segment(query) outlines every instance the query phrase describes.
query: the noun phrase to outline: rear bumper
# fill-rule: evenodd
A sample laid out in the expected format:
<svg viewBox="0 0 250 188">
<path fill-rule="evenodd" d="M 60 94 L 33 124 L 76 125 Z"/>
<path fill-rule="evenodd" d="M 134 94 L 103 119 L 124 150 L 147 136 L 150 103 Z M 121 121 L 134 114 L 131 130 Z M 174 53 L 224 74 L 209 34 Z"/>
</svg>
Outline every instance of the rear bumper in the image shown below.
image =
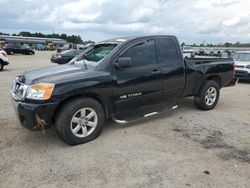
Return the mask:
<svg viewBox="0 0 250 188">
<path fill-rule="evenodd" d="M 235 77 L 241 79 L 250 79 L 250 72 L 249 72 L 245 70 L 236 70 Z"/>
<path fill-rule="evenodd" d="M 239 79 L 239 78 L 234 77 L 232 80 L 226 87 L 234 86 L 238 83 Z"/>
<path fill-rule="evenodd" d="M 8 57 L 1 55 L 0 60 L 5 63 L 5 62 L 8 63 Z M 7 53 L 7 52 L 6 51 L 6 53 Z"/>
<path fill-rule="evenodd" d="M 48 128 L 50 128 L 52 120 L 53 116 L 54 118 L 54 113 L 58 103 L 35 104 L 34 104 L 17 101 L 13 99 L 12 99 L 12 104 L 15 111 L 17 117 L 21 125 L 33 131 L 40 130 Z"/>
<path fill-rule="evenodd" d="M 54 63 L 56 63 L 55 59 L 51 58 L 51 62 Z"/>
<path fill-rule="evenodd" d="M 4 66 L 9 65 L 9 62 L 5 61 L 4 64 Z"/>
</svg>

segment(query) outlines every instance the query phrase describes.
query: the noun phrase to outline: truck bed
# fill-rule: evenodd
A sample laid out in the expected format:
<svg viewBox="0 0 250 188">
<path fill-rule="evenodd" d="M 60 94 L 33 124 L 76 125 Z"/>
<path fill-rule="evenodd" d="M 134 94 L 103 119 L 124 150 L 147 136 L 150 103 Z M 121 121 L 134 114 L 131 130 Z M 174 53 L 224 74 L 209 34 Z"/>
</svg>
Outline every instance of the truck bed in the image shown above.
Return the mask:
<svg viewBox="0 0 250 188">
<path fill-rule="evenodd" d="M 197 95 L 198 92 L 200 87 L 201 86 L 203 81 L 210 77 L 217 78 L 219 83 L 220 87 L 224 87 L 228 85 L 232 80 L 232 76 L 234 73 L 233 66 L 234 62 L 232 58 L 185 58 L 184 61 L 185 61 L 186 69 L 186 86 L 183 92 L 183 96 L 196 95 Z"/>
<path fill-rule="evenodd" d="M 218 62 L 222 63 L 220 62 L 227 62 L 225 63 L 232 62 L 233 62 L 233 59 L 231 58 L 185 58 L 185 61 L 189 63 L 193 63 L 197 65 L 198 64 L 214 63 Z"/>
</svg>

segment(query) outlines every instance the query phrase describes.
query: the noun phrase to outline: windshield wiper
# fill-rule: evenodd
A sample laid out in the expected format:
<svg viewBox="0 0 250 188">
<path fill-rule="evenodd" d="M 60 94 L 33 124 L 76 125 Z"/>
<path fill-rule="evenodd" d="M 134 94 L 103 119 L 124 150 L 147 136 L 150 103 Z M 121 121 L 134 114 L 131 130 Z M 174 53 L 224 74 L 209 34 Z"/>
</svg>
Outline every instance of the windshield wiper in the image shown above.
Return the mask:
<svg viewBox="0 0 250 188">
<path fill-rule="evenodd" d="M 85 59 L 83 59 L 85 71 L 86 70 L 88 69 L 87 64 Z"/>
</svg>

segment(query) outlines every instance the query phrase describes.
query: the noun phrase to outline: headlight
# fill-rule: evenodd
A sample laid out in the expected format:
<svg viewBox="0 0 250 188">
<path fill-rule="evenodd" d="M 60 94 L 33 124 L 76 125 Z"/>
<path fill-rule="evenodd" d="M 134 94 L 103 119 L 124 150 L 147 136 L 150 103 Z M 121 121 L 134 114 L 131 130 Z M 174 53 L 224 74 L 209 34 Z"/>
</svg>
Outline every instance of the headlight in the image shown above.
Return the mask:
<svg viewBox="0 0 250 188">
<path fill-rule="evenodd" d="M 250 69 L 250 65 L 247 65 L 246 68 Z"/>
<path fill-rule="evenodd" d="M 41 83 L 33 85 L 32 85 L 28 87 L 27 91 L 26 98 L 38 100 L 46 100 L 50 98 L 54 89 L 55 85 L 56 84 L 48 83 Z"/>
</svg>

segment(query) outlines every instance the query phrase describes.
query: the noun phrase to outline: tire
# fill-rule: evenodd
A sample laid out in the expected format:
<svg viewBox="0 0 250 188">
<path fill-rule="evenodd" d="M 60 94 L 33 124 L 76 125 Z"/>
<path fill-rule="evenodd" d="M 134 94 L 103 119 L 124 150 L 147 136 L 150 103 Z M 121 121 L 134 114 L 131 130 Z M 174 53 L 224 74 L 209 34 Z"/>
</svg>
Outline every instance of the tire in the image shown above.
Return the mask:
<svg viewBox="0 0 250 188">
<path fill-rule="evenodd" d="M 105 123 L 105 114 L 103 108 L 96 100 L 89 98 L 79 98 L 73 100 L 62 107 L 62 109 L 56 117 L 55 122 L 55 130 L 60 138 L 64 141 L 70 145 L 76 145 L 85 143 L 90 141 L 94 139 L 99 136 Z M 88 120 L 88 114 L 90 118 Z"/>
<path fill-rule="evenodd" d="M 208 110 L 212 110 L 216 105 L 219 99 L 220 93 L 220 88 L 217 82 L 216 82 L 212 80 L 208 80 L 206 81 L 205 81 L 200 90 L 197 97 L 196 95 L 194 98 L 194 103 L 197 108 L 201 110 L 207 111 Z"/>
<path fill-rule="evenodd" d="M 0 62 L 0 71 L 2 71 L 4 67 L 5 66 L 1 63 L 3 62 Z"/>
</svg>

